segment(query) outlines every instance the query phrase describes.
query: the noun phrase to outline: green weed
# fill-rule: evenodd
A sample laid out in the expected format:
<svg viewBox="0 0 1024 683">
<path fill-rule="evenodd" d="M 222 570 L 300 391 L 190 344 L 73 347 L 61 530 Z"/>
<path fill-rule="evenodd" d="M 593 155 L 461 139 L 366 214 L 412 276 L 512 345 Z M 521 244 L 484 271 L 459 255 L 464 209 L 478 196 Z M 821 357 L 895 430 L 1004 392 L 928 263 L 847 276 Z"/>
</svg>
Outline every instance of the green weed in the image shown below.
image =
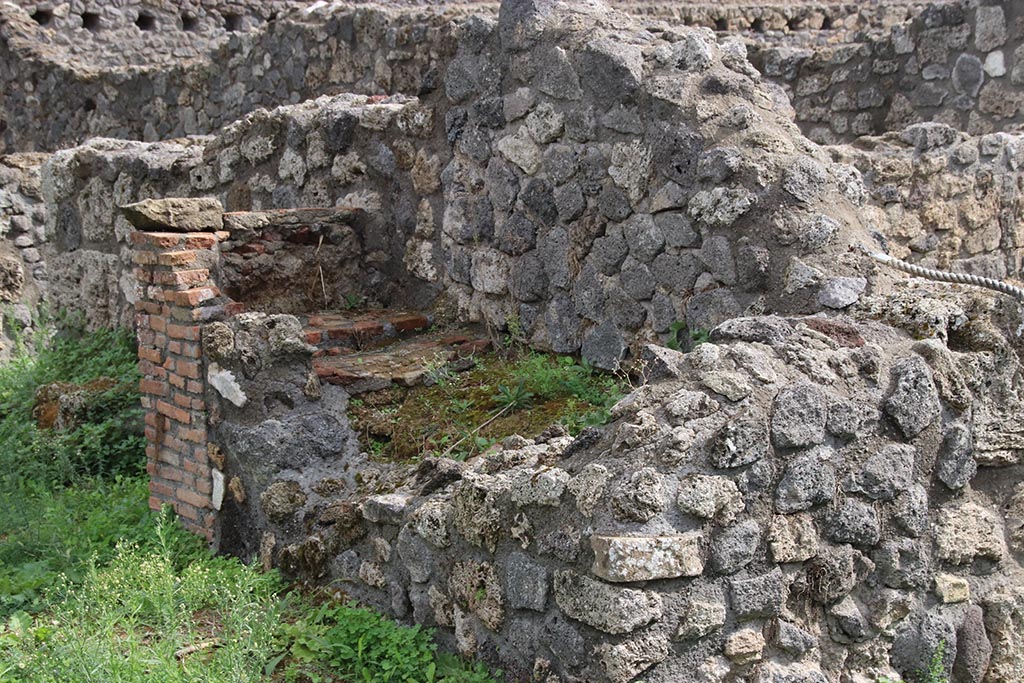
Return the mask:
<svg viewBox="0 0 1024 683">
<path fill-rule="evenodd" d="M 932 655 L 927 670 L 919 671 L 911 675 L 912 683 L 948 683 L 948 679 L 946 675 L 945 665 L 946 645 L 945 641 L 940 641 Z M 883 678 L 877 683 L 903 683 L 902 681 Z"/>
</svg>

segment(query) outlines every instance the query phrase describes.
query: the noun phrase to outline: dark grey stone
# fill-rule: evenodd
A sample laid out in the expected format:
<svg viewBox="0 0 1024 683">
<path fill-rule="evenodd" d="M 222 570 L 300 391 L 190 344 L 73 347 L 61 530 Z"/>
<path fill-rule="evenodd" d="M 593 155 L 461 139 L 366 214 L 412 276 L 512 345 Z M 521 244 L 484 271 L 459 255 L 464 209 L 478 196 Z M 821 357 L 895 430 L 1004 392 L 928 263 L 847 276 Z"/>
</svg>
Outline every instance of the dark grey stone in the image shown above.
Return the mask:
<svg viewBox="0 0 1024 683">
<path fill-rule="evenodd" d="M 772 346 L 780 344 L 790 337 L 794 332 L 792 325 L 784 319 L 777 316 L 764 316 L 762 317 L 740 317 L 731 319 L 720 324 L 711 331 L 711 340 L 716 342 L 736 340 L 750 342 L 759 342 Z"/>
<path fill-rule="evenodd" d="M 908 536 L 916 538 L 925 532 L 929 527 L 928 504 L 928 496 L 926 490 L 919 484 L 912 484 L 908 489 L 898 494 L 894 503 L 893 518 L 896 523 Z"/>
<path fill-rule="evenodd" d="M 594 240 L 587 259 L 601 274 L 612 275 L 618 272 L 628 253 L 628 246 L 626 240 L 619 234 L 612 232 Z"/>
<path fill-rule="evenodd" d="M 548 342 L 553 352 L 560 353 L 574 353 L 580 349 L 582 330 L 582 321 L 576 313 L 571 300 L 565 296 L 559 296 L 550 301 L 544 313 L 545 323 L 548 335 Z"/>
<path fill-rule="evenodd" d="M 677 212 L 663 212 L 655 215 L 654 220 L 663 233 L 666 246 L 674 248 L 685 248 L 698 247 L 701 242 L 701 237 L 693 228 L 689 218 L 685 213 Z"/>
<path fill-rule="evenodd" d="M 536 241 L 537 226 L 531 220 L 521 213 L 516 212 L 502 224 L 496 228 L 496 241 L 498 248 L 506 253 L 514 255 L 520 255 L 534 248 Z"/>
<path fill-rule="evenodd" d="M 729 288 L 723 287 L 697 293 L 688 299 L 686 305 L 686 318 L 687 327 L 692 331 L 700 330 L 709 331 L 725 320 L 735 317 L 741 313 L 741 306 Z"/>
<path fill-rule="evenodd" d="M 967 485 L 977 472 L 978 466 L 973 454 L 974 450 L 973 436 L 970 427 L 957 421 L 948 428 L 939 452 L 936 464 L 936 475 L 947 487 L 954 490 L 962 488 Z"/>
<path fill-rule="evenodd" d="M 821 193 L 827 183 L 828 177 L 824 167 L 818 162 L 810 157 L 802 156 L 788 165 L 784 173 L 782 188 L 800 203 L 807 203 L 811 201 Z"/>
<path fill-rule="evenodd" d="M 952 670 L 953 676 L 952 680 L 956 683 L 982 683 L 988 670 L 993 648 L 986 632 L 983 609 L 977 605 L 968 605 L 965 611 L 963 621 L 957 631 L 956 654 Z"/>
<path fill-rule="evenodd" d="M 784 607 L 786 599 L 786 590 L 781 569 L 777 567 L 769 573 L 748 579 L 732 579 L 731 584 L 730 601 L 732 609 L 738 619 L 742 620 L 778 616 Z"/>
<path fill-rule="evenodd" d="M 657 282 L 671 292 L 680 293 L 692 289 L 701 271 L 701 264 L 695 255 L 689 252 L 681 254 L 673 254 L 663 253 L 658 255 L 651 264 L 651 270 Z"/>
<path fill-rule="evenodd" d="M 452 199 L 445 211 L 444 229 L 456 242 L 463 244 L 488 240 L 494 235 L 494 217 L 492 207 L 489 200 L 485 196 L 479 195 L 463 195 Z"/>
<path fill-rule="evenodd" d="M 556 205 L 552 186 L 545 180 L 535 178 L 529 181 L 519 194 L 519 199 L 541 225 L 549 226 L 554 225 L 558 218 L 558 210 Z"/>
<path fill-rule="evenodd" d="M 434 551 L 432 547 L 406 525 L 400 530 L 396 543 L 396 550 L 410 576 L 411 581 L 415 583 L 423 583 L 428 581 L 433 573 Z"/>
<path fill-rule="evenodd" d="M 956 92 L 976 98 L 985 79 L 982 61 L 976 56 L 964 53 L 957 58 L 952 73 L 952 83 Z"/>
<path fill-rule="evenodd" d="M 620 275 L 620 280 L 624 291 L 632 298 L 638 300 L 647 300 L 652 297 L 655 287 L 655 278 L 647 266 L 628 257 L 624 263 Z"/>
<path fill-rule="evenodd" d="M 630 255 L 642 263 L 650 263 L 661 251 L 665 243 L 664 234 L 650 214 L 637 214 L 623 224 L 623 235 L 628 245 Z"/>
<path fill-rule="evenodd" d="M 572 298 L 577 311 L 581 315 L 591 320 L 603 320 L 606 316 L 606 309 L 605 304 L 607 297 L 605 289 L 592 266 L 585 264 L 572 284 Z"/>
<path fill-rule="evenodd" d="M 570 100 L 578 100 L 582 95 L 579 78 L 570 61 L 565 51 L 560 46 L 551 46 L 534 51 L 531 56 L 531 61 L 535 68 L 534 86 L 541 92 L 554 98 Z"/>
<path fill-rule="evenodd" d="M 521 553 L 515 552 L 510 555 L 504 563 L 506 577 L 505 588 L 508 605 L 511 609 L 526 609 L 543 612 L 546 606 L 550 580 L 550 573 L 548 569 L 528 556 Z"/>
<path fill-rule="evenodd" d="M 586 201 L 583 195 L 580 184 L 576 182 L 571 182 L 559 187 L 554 190 L 554 199 L 559 218 L 564 222 L 570 222 L 580 217 L 586 208 Z"/>
<path fill-rule="evenodd" d="M 667 331 L 670 327 L 678 318 L 678 314 L 670 297 L 660 292 L 656 292 L 651 299 L 651 304 L 648 317 L 652 330 L 659 333 Z"/>
<path fill-rule="evenodd" d="M 617 326 L 626 330 L 634 331 L 640 328 L 645 322 L 647 313 L 645 307 L 627 294 L 620 286 L 611 286 L 606 289 L 606 298 L 605 302 L 608 315 Z"/>
<path fill-rule="evenodd" d="M 761 529 L 755 520 L 745 520 L 719 532 L 712 541 L 710 553 L 710 563 L 714 571 L 723 574 L 732 574 L 750 563 L 754 557 L 761 539 Z"/>
<path fill-rule="evenodd" d="M 833 454 L 832 448 L 820 447 L 811 453 L 797 457 L 788 464 L 775 494 L 775 508 L 778 513 L 787 514 L 809 509 L 819 504 L 830 501 L 834 497 L 837 483 L 834 469 L 830 461 Z"/>
<path fill-rule="evenodd" d="M 890 652 L 891 665 L 906 677 L 915 676 L 921 671 L 928 671 L 935 653 L 941 643 L 945 643 L 944 654 L 940 670 L 944 681 L 949 678 L 957 652 L 956 642 L 956 629 L 946 615 L 935 612 L 929 612 L 916 619 L 912 618 L 906 619 L 898 629 Z"/>
<path fill-rule="evenodd" d="M 908 439 L 917 436 L 941 414 L 941 406 L 930 368 L 921 356 L 913 355 L 895 362 L 892 369 L 892 386 L 890 394 L 884 404 L 884 410 L 894 420 L 901 431 Z"/>
<path fill-rule="evenodd" d="M 846 490 L 862 493 L 871 499 L 888 501 L 894 499 L 896 494 L 907 489 L 915 478 L 917 451 L 913 446 L 898 444 L 889 444 L 868 458 L 860 470 L 854 473 L 846 486 Z"/>
<path fill-rule="evenodd" d="M 597 38 L 589 42 L 580 56 L 580 70 L 581 80 L 592 93 L 596 99 L 609 105 L 629 99 L 638 91 L 643 75 L 643 56 L 639 46 L 626 44 L 621 41 L 605 38 Z"/>
<path fill-rule="evenodd" d="M 765 291 L 769 288 L 771 271 L 771 253 L 767 248 L 748 244 L 741 244 L 736 250 L 736 273 L 737 281 L 744 291 L 751 292 Z"/>
<path fill-rule="evenodd" d="M 540 301 L 547 295 L 547 276 L 545 272 L 543 261 L 533 252 L 521 257 L 511 270 L 510 291 L 513 297 L 519 301 L 526 302 Z"/>
<path fill-rule="evenodd" d="M 812 634 L 785 620 L 777 619 L 773 626 L 773 642 L 778 648 L 795 657 L 799 657 L 817 645 L 817 640 Z"/>
<path fill-rule="evenodd" d="M 710 463 L 716 468 L 725 469 L 738 467 L 752 463 L 768 455 L 769 447 L 767 427 L 762 417 L 746 417 L 731 420 L 716 432 L 707 442 L 707 452 Z"/>
<path fill-rule="evenodd" d="M 537 254 L 542 259 L 549 284 L 553 287 L 563 288 L 570 284 L 569 270 L 569 237 L 565 229 L 561 227 L 557 227 L 539 235 Z"/>
<path fill-rule="evenodd" d="M 601 215 L 613 221 L 622 221 L 629 217 L 632 212 L 632 207 L 626 194 L 616 186 L 610 183 L 605 183 L 602 188 L 598 197 L 598 209 Z"/>
<path fill-rule="evenodd" d="M 509 164 L 496 156 L 490 159 L 486 170 L 485 179 L 487 186 L 489 199 L 496 210 L 507 212 L 511 211 L 519 192 L 519 182 L 518 177 Z"/>
<path fill-rule="evenodd" d="M 728 147 L 712 149 L 702 154 L 698 161 L 696 174 L 698 180 L 704 181 L 713 185 L 717 185 L 732 177 L 739 169 L 742 163 L 742 156 L 736 148 Z"/>
<path fill-rule="evenodd" d="M 578 164 L 577 159 L 577 152 L 573 146 L 562 144 L 551 144 L 544 151 L 544 168 L 551 180 L 557 185 L 565 184 L 576 173 Z"/>
<path fill-rule="evenodd" d="M 641 522 L 647 522 L 668 508 L 668 492 L 665 477 L 649 466 L 636 471 L 628 478 L 622 480 L 612 497 L 612 503 L 619 517 L 626 520 Z"/>
<path fill-rule="evenodd" d="M 700 251 L 700 258 L 706 269 L 720 283 L 731 286 L 736 284 L 736 267 L 731 245 L 727 237 L 719 235 L 710 237 L 704 241 Z"/>
<path fill-rule="evenodd" d="M 880 527 L 877 513 L 872 505 L 858 500 L 847 498 L 830 511 L 825 520 L 825 533 L 828 538 L 838 543 L 849 543 L 855 545 L 871 546 L 878 543 L 880 536 Z"/>
<path fill-rule="evenodd" d="M 866 640 L 870 635 L 870 626 L 856 601 L 852 597 L 848 596 L 828 609 L 828 614 L 837 629 L 833 633 L 833 639 L 842 642 L 860 642 Z"/>
<path fill-rule="evenodd" d="M 612 371 L 617 369 L 628 348 L 627 344 L 616 326 L 609 322 L 605 322 L 593 328 L 585 335 L 582 347 L 582 356 L 594 366 L 603 369 Z"/>
<path fill-rule="evenodd" d="M 805 447 L 823 443 L 825 436 L 825 425 L 827 417 L 827 406 L 824 392 L 818 387 L 808 382 L 784 387 L 775 398 L 771 423 L 772 442 L 779 448 Z"/>
</svg>

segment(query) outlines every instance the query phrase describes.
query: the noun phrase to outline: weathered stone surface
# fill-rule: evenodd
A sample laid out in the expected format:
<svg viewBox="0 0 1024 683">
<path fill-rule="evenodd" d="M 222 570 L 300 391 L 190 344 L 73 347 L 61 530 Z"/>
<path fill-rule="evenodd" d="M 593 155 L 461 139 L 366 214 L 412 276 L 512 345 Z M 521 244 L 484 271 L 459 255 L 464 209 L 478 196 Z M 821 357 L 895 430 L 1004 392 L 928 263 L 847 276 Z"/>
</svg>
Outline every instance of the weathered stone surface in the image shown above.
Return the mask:
<svg viewBox="0 0 1024 683">
<path fill-rule="evenodd" d="M 757 522 L 753 520 L 745 520 L 723 530 L 716 535 L 712 542 L 710 556 L 710 565 L 717 572 L 725 574 L 734 573 L 752 561 L 761 539 L 761 531 Z"/>
<path fill-rule="evenodd" d="M 744 417 L 729 422 L 716 433 L 708 442 L 707 447 L 709 459 L 713 466 L 723 469 L 739 467 L 754 462 L 769 454 L 769 448 L 767 426 L 763 419 L 758 417 Z"/>
<path fill-rule="evenodd" d="M 664 634 L 646 633 L 639 637 L 616 644 L 603 644 L 597 649 L 597 654 L 610 683 L 626 683 L 669 656 L 670 646 L 668 638 Z"/>
<path fill-rule="evenodd" d="M 682 640 L 692 640 L 704 637 L 718 630 L 726 623 L 726 606 L 723 600 L 709 600 L 701 598 L 691 598 L 680 616 L 676 638 Z"/>
<path fill-rule="evenodd" d="M 942 642 L 946 645 L 939 669 L 942 677 L 948 679 L 956 654 L 956 629 L 946 616 L 937 612 L 929 612 L 916 619 L 908 619 L 898 628 L 891 653 L 891 664 L 904 675 L 913 675 L 919 671 L 928 671 L 934 654 Z"/>
<path fill-rule="evenodd" d="M 957 630 L 956 655 L 953 665 L 953 680 L 964 683 L 982 683 L 989 668 L 993 649 L 985 629 L 983 609 L 977 605 L 969 605 L 965 611 L 962 623 Z"/>
<path fill-rule="evenodd" d="M 944 438 L 936 463 L 936 476 L 948 487 L 953 490 L 960 489 L 968 484 L 977 472 L 977 463 L 973 456 L 974 450 L 973 436 L 969 427 L 961 423 L 954 423 L 949 427 Z"/>
<path fill-rule="evenodd" d="M 662 617 L 662 598 L 654 592 L 612 586 L 568 570 L 562 570 L 554 573 L 554 596 L 559 607 L 568 616 L 606 633 L 617 634 L 628 633 Z"/>
<path fill-rule="evenodd" d="M 979 558 L 997 562 L 1001 560 L 1005 552 L 1003 526 L 1001 522 L 991 510 L 972 502 L 966 502 L 961 504 L 951 503 L 943 507 L 939 511 L 936 527 L 936 545 L 939 559 L 955 564 L 962 564 L 971 562 Z"/>
<path fill-rule="evenodd" d="M 970 600 L 970 588 L 967 580 L 962 577 L 950 574 L 941 573 L 935 576 L 935 592 L 943 603 L 949 603 L 964 602 Z"/>
<path fill-rule="evenodd" d="M 287 521 L 295 512 L 305 504 L 307 497 L 300 484 L 296 481 L 280 480 L 274 482 L 260 494 L 260 501 L 262 509 L 269 519 L 278 523 Z"/>
<path fill-rule="evenodd" d="M 917 450 L 911 446 L 901 445 L 890 445 L 883 448 L 877 454 L 870 456 L 861 469 L 853 474 L 847 485 L 847 490 L 859 492 L 875 500 L 892 500 L 898 493 L 906 490 L 915 479 Z"/>
<path fill-rule="evenodd" d="M 880 535 L 879 519 L 876 510 L 869 504 L 852 498 L 848 498 L 838 505 L 828 515 L 825 527 L 826 536 L 837 543 L 850 543 L 856 545 L 874 545 L 879 541 Z"/>
<path fill-rule="evenodd" d="M 831 500 L 835 494 L 837 485 L 835 471 L 831 461 L 833 454 L 830 448 L 820 447 L 807 454 L 799 456 L 788 464 L 775 494 L 775 508 L 779 513 L 786 514 L 802 511 Z"/>
<path fill-rule="evenodd" d="M 838 277 L 827 280 L 818 295 L 818 300 L 821 305 L 834 309 L 843 309 L 857 302 L 867 287 L 867 279 L 860 277 Z"/>
<path fill-rule="evenodd" d="M 773 644 L 787 653 L 798 657 L 817 645 L 817 639 L 810 633 L 790 622 L 782 619 L 776 619 L 772 626 L 772 636 Z"/>
<path fill-rule="evenodd" d="M 827 405 L 824 393 L 817 386 L 807 383 L 785 387 L 776 397 L 771 420 L 771 434 L 773 443 L 778 447 L 785 448 L 811 446 L 822 443 L 825 437 L 825 425 L 827 417 Z"/>
<path fill-rule="evenodd" d="M 735 518 L 745 507 L 742 496 L 734 482 L 726 477 L 691 474 L 683 478 L 680 482 L 676 502 L 682 512 L 704 519 L 714 519 L 718 524 L 725 525 L 731 524 Z"/>
<path fill-rule="evenodd" d="M 723 649 L 726 656 L 737 665 L 744 665 L 761 659 L 766 642 L 760 630 L 752 628 L 744 628 L 730 634 L 726 637 Z"/>
<path fill-rule="evenodd" d="M 892 367 L 892 390 L 884 405 L 885 411 L 896 423 L 907 439 L 915 437 L 936 419 L 941 411 L 938 394 L 932 378 L 931 370 L 920 356 L 914 355 L 897 361 Z"/>
<path fill-rule="evenodd" d="M 645 467 L 631 474 L 629 479 L 622 482 L 612 497 L 612 501 L 616 510 L 622 518 L 635 521 L 644 522 L 649 520 L 666 509 L 668 504 L 666 478 L 655 469 L 649 467 Z"/>
<path fill-rule="evenodd" d="M 542 612 L 546 608 L 550 579 L 550 573 L 548 569 L 525 554 L 516 552 L 510 555 L 504 566 L 506 579 L 505 584 L 505 593 L 509 608 L 514 609 L 526 609 Z"/>
<path fill-rule="evenodd" d="M 704 564 L 701 556 L 702 534 L 697 532 L 671 536 L 617 536 L 595 535 L 590 538 L 595 557 L 591 573 L 607 581 L 616 582 L 646 581 L 655 579 L 697 576 L 703 572 Z"/>
<path fill-rule="evenodd" d="M 571 477 L 568 472 L 559 468 L 548 468 L 538 472 L 520 470 L 512 480 L 510 489 L 512 501 L 518 506 L 534 505 L 543 506 L 558 506 L 562 495 Z"/>
<path fill-rule="evenodd" d="M 818 551 L 818 535 L 812 518 L 807 514 L 798 513 L 789 515 L 774 517 L 768 533 L 769 548 L 773 560 L 778 563 L 803 562 L 815 556 Z"/>
<path fill-rule="evenodd" d="M 621 333 L 613 323 L 605 322 L 590 330 L 583 338 L 582 355 L 595 367 L 607 370 L 617 370 L 628 349 L 626 343 Z"/>
<path fill-rule="evenodd" d="M 374 523 L 398 524 L 403 521 L 405 511 L 408 505 L 410 496 L 403 494 L 383 494 L 370 497 L 363 501 L 361 508 L 364 519 Z"/>
<path fill-rule="evenodd" d="M 143 230 L 193 232 L 211 232 L 223 229 L 223 216 L 224 210 L 219 200 L 212 198 L 165 198 L 163 199 L 148 199 L 121 207 L 122 212 L 135 228 Z"/>
<path fill-rule="evenodd" d="M 742 620 L 773 616 L 779 615 L 784 607 L 786 596 L 786 588 L 781 570 L 777 568 L 767 574 L 747 579 L 735 579 L 731 580 L 730 604 L 738 619 Z"/>
</svg>

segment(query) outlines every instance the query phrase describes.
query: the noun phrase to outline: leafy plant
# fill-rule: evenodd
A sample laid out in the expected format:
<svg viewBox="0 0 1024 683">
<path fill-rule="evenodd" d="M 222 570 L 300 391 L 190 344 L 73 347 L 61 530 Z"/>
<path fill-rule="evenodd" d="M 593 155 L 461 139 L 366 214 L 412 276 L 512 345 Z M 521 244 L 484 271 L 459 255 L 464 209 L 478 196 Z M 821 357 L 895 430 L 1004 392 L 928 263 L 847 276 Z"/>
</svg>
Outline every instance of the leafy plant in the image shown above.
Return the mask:
<svg viewBox="0 0 1024 683">
<path fill-rule="evenodd" d="M 687 331 L 686 323 L 681 321 L 675 321 L 669 327 L 668 336 L 664 345 L 671 349 L 679 351 L 686 351 L 691 350 L 702 344 L 710 341 L 710 332 L 705 329 L 696 329 Z"/>
<path fill-rule="evenodd" d="M 526 390 L 525 385 L 525 380 L 521 380 L 515 386 L 508 386 L 500 383 L 497 388 L 497 393 L 492 397 L 498 405 L 504 409 L 511 410 L 522 408 L 528 405 L 534 396 L 533 392 Z"/>
<path fill-rule="evenodd" d="M 946 675 L 945 658 L 946 654 L 946 643 L 944 640 L 939 642 L 929 662 L 927 670 L 916 671 L 911 677 L 915 683 L 948 683 L 948 679 Z M 878 683 L 901 683 L 903 682 L 882 677 Z"/>
</svg>

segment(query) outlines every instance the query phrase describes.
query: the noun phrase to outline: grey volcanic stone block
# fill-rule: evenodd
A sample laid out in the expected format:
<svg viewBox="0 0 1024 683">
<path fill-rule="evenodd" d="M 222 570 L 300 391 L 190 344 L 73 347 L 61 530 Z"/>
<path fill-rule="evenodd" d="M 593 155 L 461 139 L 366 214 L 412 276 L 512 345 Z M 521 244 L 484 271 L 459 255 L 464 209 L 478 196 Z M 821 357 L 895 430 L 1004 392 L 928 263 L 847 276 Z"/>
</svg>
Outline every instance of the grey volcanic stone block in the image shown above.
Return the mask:
<svg viewBox="0 0 1024 683">
<path fill-rule="evenodd" d="M 738 619 L 745 620 L 779 615 L 783 609 L 786 598 L 786 589 L 781 569 L 777 568 L 766 574 L 748 579 L 735 579 L 731 581 L 730 603 Z"/>
<path fill-rule="evenodd" d="M 779 513 L 786 514 L 805 510 L 832 499 L 835 493 L 837 482 L 834 468 L 830 461 L 832 450 L 826 447 L 821 447 L 808 454 L 799 456 L 788 464 L 775 494 L 775 508 Z"/>
<path fill-rule="evenodd" d="M 892 390 L 884 405 L 885 412 L 892 418 L 907 438 L 915 437 L 936 419 L 941 411 L 938 394 L 929 368 L 922 357 L 915 355 L 898 360 L 892 367 Z"/>
<path fill-rule="evenodd" d="M 775 398 L 771 426 L 772 441 L 777 447 L 786 448 L 810 446 L 822 443 L 825 437 L 825 425 L 827 417 L 827 405 L 824 392 L 818 387 L 807 382 L 784 388 Z"/>
<path fill-rule="evenodd" d="M 716 571 L 723 574 L 731 574 L 749 564 L 753 559 L 761 539 L 761 530 L 756 520 L 744 520 L 718 533 L 713 540 L 710 555 L 710 565 Z"/>
<path fill-rule="evenodd" d="M 563 570 L 554 573 L 554 595 L 559 608 L 568 616 L 606 633 L 615 634 L 629 633 L 644 625 L 661 618 L 663 609 L 661 596 L 653 592 L 613 586 L 576 573 L 570 570 Z"/>
</svg>

